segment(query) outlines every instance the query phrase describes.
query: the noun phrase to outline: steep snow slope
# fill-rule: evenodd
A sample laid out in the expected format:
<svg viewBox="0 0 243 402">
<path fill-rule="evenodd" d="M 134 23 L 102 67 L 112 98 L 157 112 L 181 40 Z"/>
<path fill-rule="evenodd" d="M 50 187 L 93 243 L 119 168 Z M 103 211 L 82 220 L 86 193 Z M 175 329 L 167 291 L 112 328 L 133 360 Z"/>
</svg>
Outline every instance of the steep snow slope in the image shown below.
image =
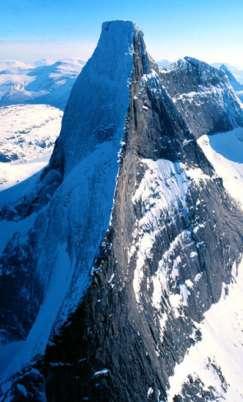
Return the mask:
<svg viewBox="0 0 243 402">
<path fill-rule="evenodd" d="M 2 65 L 0 63 L 0 106 L 28 103 L 35 104 L 48 104 L 59 108 L 64 109 L 73 85 L 85 62 L 78 60 L 62 60 L 51 64 L 48 63 L 39 65 L 26 65 L 23 63 L 6 63 Z"/>
<path fill-rule="evenodd" d="M 240 204 L 243 209 L 243 190 L 242 192 L 243 184 L 243 128 L 237 128 L 229 132 L 215 134 L 212 136 L 205 135 L 199 138 L 198 142 L 205 153 L 205 154 L 214 167 L 217 174 L 223 179 L 225 188 Z"/>
<path fill-rule="evenodd" d="M 239 125 L 243 126 L 243 117 L 240 102 L 235 93 L 227 78 L 223 72 L 201 61 L 188 57 L 186 57 L 171 65 L 168 69 L 161 72 L 163 83 L 178 109 L 184 117 L 189 127 L 196 137 L 205 134 L 229 130 Z"/>
<path fill-rule="evenodd" d="M 30 176 L 43 168 L 48 162 L 53 149 L 54 143 L 60 131 L 61 125 L 62 111 L 56 108 L 45 105 L 19 105 L 19 106 L 0 107 L 0 118 L 1 122 L 0 131 L 0 191 L 12 186 Z"/>
<path fill-rule="evenodd" d="M 243 290 L 243 262 L 235 272 L 232 283 L 228 286 L 223 286 L 221 297 L 218 303 L 212 306 L 209 311 L 205 313 L 203 321 L 197 326 L 197 330 L 201 332 L 201 339 L 189 349 L 183 361 L 175 367 L 174 375 L 169 380 L 170 386 L 168 394 L 168 402 L 189 400 L 194 401 L 214 401 L 239 402 L 243 401 L 242 373 L 243 351 L 243 330 L 242 326 L 243 316 L 242 300 Z M 192 392 L 193 388 L 192 383 L 197 391 Z"/>
<path fill-rule="evenodd" d="M 2 296 L 7 298 L 1 305 L 3 319 L 1 325 L 10 338 L 23 339 L 23 332 L 26 341 L 7 369 L 5 376 L 19 369 L 35 355 L 44 351 L 51 331 L 64 322 L 83 296 L 89 282 L 92 264 L 109 223 L 118 170 L 119 153 L 125 129 L 129 98 L 129 86 L 132 70 L 132 49 L 135 29 L 132 23 L 119 24 L 115 22 L 104 24 L 98 45 L 92 57 L 83 70 L 73 89 L 63 120 L 62 130 L 55 147 L 50 163 L 37 187 L 37 191 L 47 192 L 47 188 L 57 176 L 61 177 L 62 182 L 47 205 L 43 207 L 39 206 L 40 211 L 30 232 L 25 240 L 16 234 L 10 240 L 3 253 L 2 287 L 11 289 L 12 281 L 20 283 L 13 302 L 11 294 Z M 27 323 L 22 322 L 23 311 L 33 302 L 24 296 L 29 295 L 33 286 L 40 288 L 39 304 L 36 300 L 35 319 Z M 25 262 L 18 261 L 16 267 L 10 256 L 24 249 L 28 257 L 28 269 L 24 266 Z M 11 313 L 16 323 L 13 329 L 9 323 Z M 25 275 L 29 275 L 28 270 L 31 270 L 31 279 L 24 281 Z M 17 304 L 24 301 L 27 305 L 18 309 Z M 15 216 L 14 220 L 20 220 L 21 216 Z M 18 327 L 23 327 L 20 334 Z M 21 210 L 21 200 L 18 208 Z M 34 195 L 36 200 L 40 197 Z M 6 305 L 8 310 L 4 311 Z"/>
</svg>

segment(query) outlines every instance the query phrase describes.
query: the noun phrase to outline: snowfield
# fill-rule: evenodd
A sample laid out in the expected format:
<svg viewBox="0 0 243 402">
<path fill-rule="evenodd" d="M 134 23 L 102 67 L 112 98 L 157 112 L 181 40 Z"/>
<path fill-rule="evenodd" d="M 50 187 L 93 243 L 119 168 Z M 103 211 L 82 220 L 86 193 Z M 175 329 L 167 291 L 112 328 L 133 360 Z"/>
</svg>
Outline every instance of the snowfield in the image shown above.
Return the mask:
<svg viewBox="0 0 243 402">
<path fill-rule="evenodd" d="M 214 391 L 215 401 L 238 402 L 243 401 L 242 373 L 243 351 L 243 310 L 242 306 L 243 286 L 243 258 L 239 265 L 235 264 L 232 273 L 232 284 L 223 286 L 220 300 L 205 313 L 204 319 L 197 327 L 201 334 L 201 340 L 189 349 L 182 362 L 176 365 L 173 376 L 169 378 L 168 402 L 173 402 L 176 395 L 180 395 L 192 381 L 203 383 L 203 390 Z M 222 178 L 225 188 L 242 209 L 243 207 L 243 128 L 238 127 L 230 131 L 209 136 L 205 135 L 199 138 L 198 142 L 208 159 L 212 164 L 218 176 Z"/>
<path fill-rule="evenodd" d="M 240 205 L 243 209 L 243 132 L 243 128 L 239 127 L 231 131 L 212 135 L 211 136 L 205 135 L 199 138 L 198 142 L 208 159 L 212 164 L 218 176 L 222 178 L 226 189 L 229 193 Z"/>
<path fill-rule="evenodd" d="M 56 108 L 46 105 L 15 105 L 17 106 L 0 107 L 0 119 L 1 123 L 0 128 L 0 191 L 4 190 L 26 179 L 42 169 L 48 162 L 53 149 L 54 143 L 60 131 L 62 115 L 62 111 Z"/>
<path fill-rule="evenodd" d="M 209 389 L 213 387 L 213 391 L 216 396 L 214 401 L 239 402 L 243 401 L 242 373 L 243 351 L 243 308 L 242 304 L 243 286 L 243 259 L 237 269 L 234 270 L 234 276 L 230 286 L 224 286 L 222 291 L 221 298 L 218 303 L 212 305 L 210 309 L 205 314 L 205 319 L 197 326 L 201 333 L 201 340 L 189 349 L 183 361 L 175 367 L 174 375 L 170 379 L 170 387 L 168 393 L 168 402 L 173 402 L 175 395 L 180 394 L 184 383 L 194 380 L 200 379 L 204 385 L 204 389 Z"/>
<path fill-rule="evenodd" d="M 48 104 L 59 108 L 64 109 L 74 83 L 84 64 L 84 61 L 73 59 L 64 59 L 53 62 L 45 60 L 41 62 L 36 62 L 31 65 L 16 61 L 4 61 L 0 62 L 0 106 L 19 104 Z"/>
</svg>

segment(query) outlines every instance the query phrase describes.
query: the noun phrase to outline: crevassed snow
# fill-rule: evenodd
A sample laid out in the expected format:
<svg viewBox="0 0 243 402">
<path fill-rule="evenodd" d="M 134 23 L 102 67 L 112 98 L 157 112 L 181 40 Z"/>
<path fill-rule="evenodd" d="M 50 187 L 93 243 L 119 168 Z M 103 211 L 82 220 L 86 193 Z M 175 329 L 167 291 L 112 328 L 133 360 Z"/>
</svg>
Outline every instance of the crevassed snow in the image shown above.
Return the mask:
<svg viewBox="0 0 243 402">
<path fill-rule="evenodd" d="M 0 129 L 0 191 L 7 189 L 26 179 L 43 168 L 48 162 L 56 139 L 60 131 L 62 115 L 62 111 L 56 108 L 46 105 L 20 105 L 16 106 L 0 107 L 0 118 L 1 122 Z"/>
<path fill-rule="evenodd" d="M 224 186 L 229 193 L 239 204 L 243 209 L 243 132 L 243 128 L 238 127 L 228 132 L 214 134 L 210 136 L 204 135 L 197 140 L 199 144 L 208 159 L 213 165 L 217 175 L 223 179 Z"/>
<path fill-rule="evenodd" d="M 203 339 L 190 348 L 182 362 L 176 365 L 174 373 L 169 380 L 170 387 L 168 391 L 168 402 L 172 402 L 175 395 L 180 394 L 183 384 L 189 374 L 195 379 L 199 377 L 204 384 L 205 388 L 214 387 L 217 397 L 216 401 L 235 402 L 243 402 L 242 372 L 243 350 L 243 307 L 242 303 L 243 287 L 243 260 L 242 260 L 232 282 L 229 286 L 223 288 L 221 297 L 218 303 L 211 306 L 210 310 L 205 313 L 204 319 L 199 326 Z M 215 367 L 220 369 L 225 379 L 225 384 L 223 384 Z"/>
</svg>

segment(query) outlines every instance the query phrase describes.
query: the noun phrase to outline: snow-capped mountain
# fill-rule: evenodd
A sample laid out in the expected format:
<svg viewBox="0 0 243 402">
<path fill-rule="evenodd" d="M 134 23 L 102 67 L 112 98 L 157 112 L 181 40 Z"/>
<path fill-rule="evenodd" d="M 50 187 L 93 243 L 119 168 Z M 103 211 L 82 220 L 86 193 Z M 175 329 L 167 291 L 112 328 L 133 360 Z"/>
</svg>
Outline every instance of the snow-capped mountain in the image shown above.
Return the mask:
<svg viewBox="0 0 243 402">
<path fill-rule="evenodd" d="M 50 64 L 50 63 L 44 61 L 32 65 L 28 65 L 17 61 L 0 62 L 0 106 L 3 106 L 15 104 L 48 104 L 59 108 L 64 109 L 71 90 L 76 78 L 80 72 L 84 63 L 79 60 L 62 60 Z"/>
<path fill-rule="evenodd" d="M 172 62 L 166 59 L 162 59 L 156 62 L 159 68 L 162 69 L 167 69 L 172 63 Z"/>
<path fill-rule="evenodd" d="M 241 285 L 243 216 L 241 194 L 235 190 L 242 185 L 242 113 L 238 99 L 224 74 L 204 63 L 191 59 L 182 60 L 163 73 L 148 55 L 141 31 L 131 21 L 104 22 L 97 48 L 76 81 L 64 113 L 61 130 L 48 165 L 39 175 L 30 178 L 27 185 L 9 189 L 15 198 L 0 192 L 2 239 L 0 295 L 1 337 L 0 362 L 2 400 L 45 400 L 54 402 L 87 400 L 105 402 L 178 401 L 187 402 L 219 401 L 238 402 L 242 400 L 241 374 L 243 357 Z"/>
</svg>

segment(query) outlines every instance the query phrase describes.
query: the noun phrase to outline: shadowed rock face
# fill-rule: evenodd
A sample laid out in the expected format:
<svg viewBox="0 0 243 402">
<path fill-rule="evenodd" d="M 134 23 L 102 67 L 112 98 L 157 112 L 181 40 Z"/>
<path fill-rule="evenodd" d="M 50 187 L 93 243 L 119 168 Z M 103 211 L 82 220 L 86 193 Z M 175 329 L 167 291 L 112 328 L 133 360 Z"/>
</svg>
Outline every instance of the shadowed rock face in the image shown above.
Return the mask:
<svg viewBox="0 0 243 402">
<path fill-rule="evenodd" d="M 79 305 L 56 334 L 54 330 L 44 357 L 34 364 L 42 374 L 32 380 L 33 367 L 27 368 L 17 376 L 9 393 L 17 399 L 19 394 L 18 384 L 24 385 L 29 398 L 36 400 L 43 394 L 51 402 L 105 401 L 133 402 L 166 400 L 168 378 L 173 372 L 175 364 L 181 360 L 189 347 L 201 338 L 196 326 L 211 305 L 219 300 L 223 283 L 230 283 L 232 264 L 239 259 L 242 246 L 243 217 L 241 213 L 225 191 L 223 185 L 197 144 L 186 124 L 187 116 L 179 112 L 163 87 L 164 79 L 146 52 L 142 34 L 133 27 L 132 31 L 133 39 L 132 75 L 129 90 L 129 101 L 124 132 L 124 143 L 120 155 L 120 162 L 112 213 L 111 224 L 96 254 L 90 285 Z M 69 171 L 71 156 L 64 157 L 66 137 L 60 137 L 50 165 L 56 169 L 64 165 L 63 172 Z M 183 401 L 189 402 L 198 390 L 203 392 L 201 381 L 193 382 L 185 385 Z M 68 109 L 70 114 L 74 104 L 79 114 L 79 99 L 75 100 L 78 91 L 74 90 Z M 74 160 L 82 152 L 86 152 L 82 147 L 74 151 Z"/>
<path fill-rule="evenodd" d="M 168 70 L 161 73 L 163 84 L 175 103 L 177 108 L 183 115 L 188 126 L 196 137 L 198 137 L 203 134 L 226 131 L 231 129 L 238 125 L 243 125 L 243 116 L 239 102 L 224 72 L 196 59 L 186 57 L 171 65 Z"/>
</svg>

